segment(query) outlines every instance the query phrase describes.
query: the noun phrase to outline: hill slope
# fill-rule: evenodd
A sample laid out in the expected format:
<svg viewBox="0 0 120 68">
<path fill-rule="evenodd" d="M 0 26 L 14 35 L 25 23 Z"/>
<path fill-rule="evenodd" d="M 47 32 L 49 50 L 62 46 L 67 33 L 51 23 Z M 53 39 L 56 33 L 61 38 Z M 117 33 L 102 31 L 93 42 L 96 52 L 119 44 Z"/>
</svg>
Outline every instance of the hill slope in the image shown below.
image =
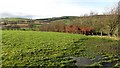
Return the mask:
<svg viewBox="0 0 120 68">
<path fill-rule="evenodd" d="M 3 31 L 2 36 L 3 41 L 2 42 L 3 46 L 2 47 L 2 65 L 5 66 L 42 66 L 62 66 L 60 67 L 69 66 L 76 66 L 75 64 L 75 60 L 72 59 L 71 56 L 74 57 L 84 57 L 92 59 L 95 59 L 95 56 L 98 55 L 103 56 L 102 61 L 101 59 L 97 65 L 101 65 L 104 64 L 104 61 L 111 62 L 118 60 L 120 59 L 118 58 L 116 58 L 118 53 L 118 51 L 116 48 L 118 47 L 117 42 L 119 41 L 111 40 L 112 39 L 99 38 L 89 37 L 77 34 L 73 34 L 49 32 L 45 32 L 29 31 Z M 108 60 L 107 60 L 103 58 L 108 58 Z"/>
</svg>

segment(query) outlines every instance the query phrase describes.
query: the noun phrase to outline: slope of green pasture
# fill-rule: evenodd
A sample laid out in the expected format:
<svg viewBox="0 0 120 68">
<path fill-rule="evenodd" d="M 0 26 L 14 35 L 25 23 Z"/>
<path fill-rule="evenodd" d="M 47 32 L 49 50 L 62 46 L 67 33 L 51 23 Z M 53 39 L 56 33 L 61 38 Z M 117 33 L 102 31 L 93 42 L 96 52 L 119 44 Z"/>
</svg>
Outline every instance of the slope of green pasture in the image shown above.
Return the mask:
<svg viewBox="0 0 120 68">
<path fill-rule="evenodd" d="M 0 18 L 0 20 L 7 21 L 21 21 L 28 20 L 30 19 L 24 18 Z"/>
<path fill-rule="evenodd" d="M 69 57 L 74 56 L 81 57 L 81 56 L 93 59 L 95 55 L 105 55 L 114 56 L 118 55 L 118 49 L 117 51 L 118 44 L 117 46 L 118 41 L 109 39 L 99 38 L 90 37 L 82 35 L 76 34 L 61 33 L 53 32 L 46 32 L 28 31 L 2 31 L 2 65 L 5 66 L 62 66 L 60 67 L 69 66 L 75 66 L 75 61 L 71 58 Z"/>
</svg>

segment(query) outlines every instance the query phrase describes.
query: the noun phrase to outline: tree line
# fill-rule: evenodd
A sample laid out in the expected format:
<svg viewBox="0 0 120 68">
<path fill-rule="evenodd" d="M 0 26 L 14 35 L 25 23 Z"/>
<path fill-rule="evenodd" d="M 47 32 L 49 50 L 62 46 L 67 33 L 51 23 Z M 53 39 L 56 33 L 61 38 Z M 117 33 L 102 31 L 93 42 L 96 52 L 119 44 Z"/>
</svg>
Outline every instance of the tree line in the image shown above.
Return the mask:
<svg viewBox="0 0 120 68">
<path fill-rule="evenodd" d="M 76 26 L 79 27 L 85 27 L 83 28 L 88 27 L 94 28 L 94 32 L 100 34 L 102 36 L 104 34 L 108 35 L 109 36 L 118 36 L 118 29 L 120 21 L 119 20 L 120 15 L 118 15 L 118 7 L 114 7 L 113 9 L 112 7 L 110 11 L 105 13 L 102 15 L 97 15 L 97 13 L 93 12 L 91 12 L 89 16 L 85 15 L 81 17 L 77 18 L 72 19 L 74 18 L 72 18 L 68 20 L 61 20 L 53 21 L 49 24 L 42 25 L 40 28 L 41 31 L 52 31 L 59 32 L 63 32 L 66 30 L 64 30 L 66 25 L 71 25 L 71 24 Z M 70 24 L 67 24 L 68 23 Z"/>
<path fill-rule="evenodd" d="M 111 11 L 105 12 L 103 15 L 99 15 L 95 12 L 90 12 L 90 15 L 86 15 L 86 13 L 84 16 L 78 17 L 73 17 L 75 16 L 72 17 L 66 16 L 58 18 L 42 19 L 42 21 L 48 22 L 50 24 L 44 24 L 37 26 L 35 26 L 35 24 L 33 20 L 30 20 L 29 24 L 28 22 L 27 25 L 28 23 L 28 28 L 32 30 L 46 31 L 59 32 L 65 32 L 65 27 L 71 25 L 78 27 L 87 28 L 87 27 L 92 28 L 94 28 L 94 33 L 96 33 L 96 35 L 100 35 L 103 36 L 101 35 L 115 36 L 119 36 L 119 29 L 120 17 L 119 12 L 120 12 L 119 8 L 120 10 L 119 3 L 117 7 L 114 7 L 109 10 Z M 7 27 L 7 29 L 11 28 L 13 29 L 17 28 L 20 29 L 21 27 L 16 24 L 12 23 L 13 24 L 9 24 L 11 25 Z M 35 20 L 39 20 L 39 19 L 37 19 Z M 41 21 L 41 18 L 40 20 Z"/>
</svg>

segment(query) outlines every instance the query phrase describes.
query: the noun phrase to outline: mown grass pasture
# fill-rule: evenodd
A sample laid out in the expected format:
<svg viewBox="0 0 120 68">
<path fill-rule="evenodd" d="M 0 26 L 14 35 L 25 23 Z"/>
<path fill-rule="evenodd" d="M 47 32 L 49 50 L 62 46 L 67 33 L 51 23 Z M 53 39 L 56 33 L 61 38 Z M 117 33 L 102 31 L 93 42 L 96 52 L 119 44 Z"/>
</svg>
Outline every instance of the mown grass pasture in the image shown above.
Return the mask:
<svg viewBox="0 0 120 68">
<path fill-rule="evenodd" d="M 47 32 L 31 31 L 27 31 L 9 30 L 6 30 L 2 31 L 2 66 L 14 66 L 12 67 L 19 66 L 28 66 L 26 67 L 33 66 L 56 66 L 60 67 L 73 66 L 78 67 L 74 64 L 77 62 L 70 57 L 84 57 L 88 58 L 92 60 L 96 59 L 95 56 L 99 56 L 103 57 L 99 61 L 87 66 L 103 66 L 108 63 L 118 61 L 112 66 L 120 66 L 119 50 L 118 40 L 114 40 L 107 38 L 103 38 L 93 37 L 77 34 L 60 33 L 54 32 Z"/>
</svg>

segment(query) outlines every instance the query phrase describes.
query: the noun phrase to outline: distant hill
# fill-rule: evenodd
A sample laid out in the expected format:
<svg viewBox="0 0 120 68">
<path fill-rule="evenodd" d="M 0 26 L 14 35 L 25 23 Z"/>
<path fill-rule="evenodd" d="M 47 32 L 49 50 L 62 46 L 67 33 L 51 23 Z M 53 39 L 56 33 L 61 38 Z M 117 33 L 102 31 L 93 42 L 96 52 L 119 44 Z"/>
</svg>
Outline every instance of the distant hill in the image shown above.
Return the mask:
<svg viewBox="0 0 120 68">
<path fill-rule="evenodd" d="M 95 15 L 91 16 L 67 16 L 57 17 L 49 18 L 39 19 L 35 19 L 21 18 L 0 18 L 0 21 L 6 21 L 15 22 L 19 22 L 28 21 L 29 24 L 30 21 L 35 22 L 36 21 L 44 23 L 48 22 L 49 23 L 53 21 L 57 21 L 55 22 L 62 21 L 63 23 L 67 23 L 71 22 L 71 20 L 79 19 L 88 18 L 88 19 L 91 18 L 97 18 L 95 19 L 100 18 L 104 18 L 106 16 L 104 15 Z M 109 15 L 108 14 L 108 16 L 109 16 Z"/>
<path fill-rule="evenodd" d="M 72 19 L 73 20 L 77 18 L 80 18 L 81 19 L 85 17 L 88 18 L 92 17 L 93 19 L 93 17 L 96 18 L 104 18 L 106 16 L 104 15 L 94 15 L 90 16 L 68 16 L 56 17 L 50 18 L 38 19 L 34 19 L 38 21 L 49 22 L 59 20 L 71 20 Z M 109 16 L 109 15 L 108 14 L 108 16 Z"/>
<path fill-rule="evenodd" d="M 86 18 L 93 17 L 104 17 L 104 15 L 95 15 L 91 16 L 68 16 L 56 17 L 48 18 L 40 19 L 36 19 L 32 20 L 34 19 L 22 18 L 0 18 L 0 21 L 22 21 L 27 20 L 40 21 L 47 22 L 59 20 L 63 20 L 70 19 L 81 18 L 88 17 Z"/>
<path fill-rule="evenodd" d="M 35 20 L 47 22 L 58 20 L 70 19 L 79 18 L 78 16 L 63 16 L 61 17 L 57 17 L 49 18 L 39 19 L 35 19 Z"/>
<path fill-rule="evenodd" d="M 20 21 L 29 20 L 31 19 L 23 18 L 0 18 L 0 21 Z"/>
</svg>

